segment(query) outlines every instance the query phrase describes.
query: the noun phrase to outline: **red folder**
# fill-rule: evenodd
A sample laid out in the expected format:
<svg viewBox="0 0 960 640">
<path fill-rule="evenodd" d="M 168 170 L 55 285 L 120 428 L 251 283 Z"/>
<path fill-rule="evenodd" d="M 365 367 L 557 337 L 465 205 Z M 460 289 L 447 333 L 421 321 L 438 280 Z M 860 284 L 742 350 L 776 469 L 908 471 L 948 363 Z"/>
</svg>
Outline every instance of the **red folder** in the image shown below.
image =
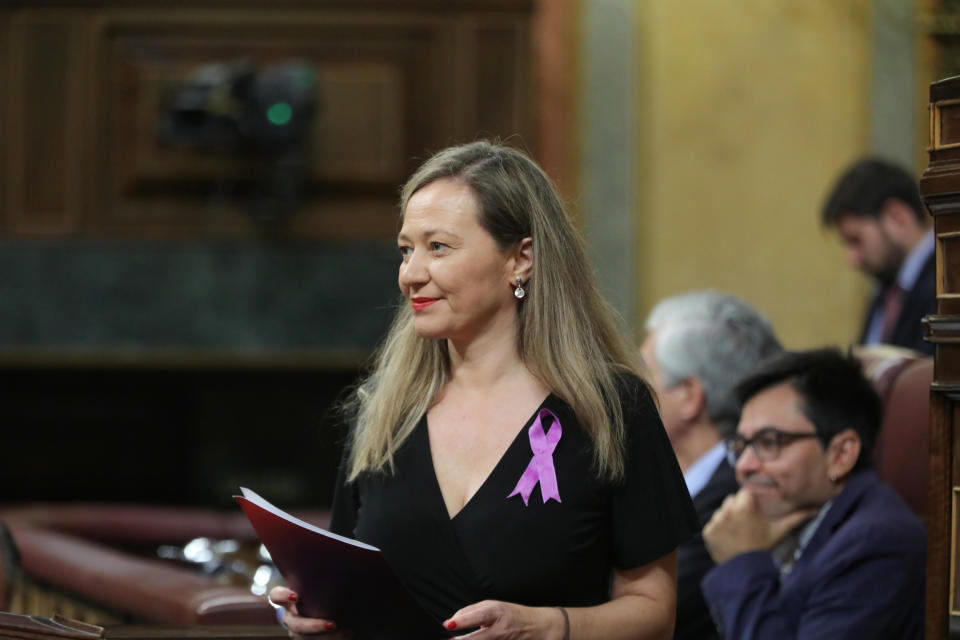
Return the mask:
<svg viewBox="0 0 960 640">
<path fill-rule="evenodd" d="M 358 640 L 435 640 L 452 637 L 442 624 L 425 611 L 401 583 L 379 549 L 359 541 L 335 534 L 300 520 L 276 507 L 252 491 L 241 487 L 243 496 L 233 496 L 241 506 L 290 588 L 298 594 L 298 610 L 303 616 L 334 620 L 340 629 L 353 632 Z"/>
</svg>

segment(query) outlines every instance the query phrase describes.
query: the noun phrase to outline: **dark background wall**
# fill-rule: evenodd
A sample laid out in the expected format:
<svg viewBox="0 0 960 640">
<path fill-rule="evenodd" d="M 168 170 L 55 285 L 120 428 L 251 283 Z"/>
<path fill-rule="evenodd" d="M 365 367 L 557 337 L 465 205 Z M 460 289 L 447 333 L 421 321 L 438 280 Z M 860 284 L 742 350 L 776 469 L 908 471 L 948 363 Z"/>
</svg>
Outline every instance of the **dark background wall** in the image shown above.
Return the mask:
<svg viewBox="0 0 960 640">
<path fill-rule="evenodd" d="M 359 373 L 384 331 L 396 301 L 397 189 L 423 158 L 452 143 L 497 135 L 537 154 L 532 0 L 272 0 L 169 2 L 160 0 L 0 1 L 0 336 L 0 501 L 95 500 L 227 506 L 241 483 L 288 507 L 328 505 L 344 424 L 331 410 Z M 292 118 L 264 120 L 267 107 L 282 102 L 292 107 Z M 216 136 L 196 123 L 226 125 Z M 303 96 L 316 110 L 299 110 Z"/>
<path fill-rule="evenodd" d="M 389 242 L 337 243 L 204 241 L 148 242 L 33 240 L 0 243 L 0 348 L 7 350 L 8 363 L 0 368 L 0 423 L 3 427 L 4 461 L 0 466 L 0 501 L 49 500 L 123 501 L 228 506 L 237 486 L 250 486 L 296 507 L 328 504 L 345 421 L 332 409 L 345 389 L 354 383 L 362 360 L 382 337 L 396 303 L 396 247 Z"/>
<path fill-rule="evenodd" d="M 165 348 L 235 350 L 251 352 L 305 350 L 362 354 L 379 340 L 397 300 L 396 271 L 399 260 L 394 241 L 309 242 L 293 240 L 258 242 L 233 240 L 113 241 L 81 239 L 57 240 L 0 240 L 0 348 L 160 349 Z"/>
</svg>

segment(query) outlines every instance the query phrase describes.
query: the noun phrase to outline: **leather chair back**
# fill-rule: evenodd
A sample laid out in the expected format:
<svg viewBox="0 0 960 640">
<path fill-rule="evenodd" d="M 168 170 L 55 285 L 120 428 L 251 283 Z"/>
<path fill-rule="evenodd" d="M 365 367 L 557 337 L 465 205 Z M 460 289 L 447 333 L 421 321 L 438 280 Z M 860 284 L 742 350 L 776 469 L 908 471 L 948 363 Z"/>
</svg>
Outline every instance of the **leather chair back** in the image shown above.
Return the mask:
<svg viewBox="0 0 960 640">
<path fill-rule="evenodd" d="M 884 420 L 874 450 L 874 457 L 879 477 L 895 489 L 913 511 L 925 522 L 927 516 L 930 438 L 930 388 L 933 378 L 933 358 L 900 350 L 865 350 L 858 353 L 866 374 L 873 382 L 884 404 Z"/>
</svg>

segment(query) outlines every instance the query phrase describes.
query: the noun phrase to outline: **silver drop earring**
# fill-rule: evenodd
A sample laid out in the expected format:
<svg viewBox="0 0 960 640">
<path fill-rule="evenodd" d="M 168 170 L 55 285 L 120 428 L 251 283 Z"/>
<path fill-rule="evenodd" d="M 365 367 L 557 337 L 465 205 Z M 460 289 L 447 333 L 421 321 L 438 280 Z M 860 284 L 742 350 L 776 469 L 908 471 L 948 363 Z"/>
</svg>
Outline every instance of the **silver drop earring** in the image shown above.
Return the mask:
<svg viewBox="0 0 960 640">
<path fill-rule="evenodd" d="M 523 299 L 526 293 L 522 285 L 522 280 L 518 275 L 515 279 L 516 287 L 514 291 L 514 295 L 518 300 Z"/>
</svg>

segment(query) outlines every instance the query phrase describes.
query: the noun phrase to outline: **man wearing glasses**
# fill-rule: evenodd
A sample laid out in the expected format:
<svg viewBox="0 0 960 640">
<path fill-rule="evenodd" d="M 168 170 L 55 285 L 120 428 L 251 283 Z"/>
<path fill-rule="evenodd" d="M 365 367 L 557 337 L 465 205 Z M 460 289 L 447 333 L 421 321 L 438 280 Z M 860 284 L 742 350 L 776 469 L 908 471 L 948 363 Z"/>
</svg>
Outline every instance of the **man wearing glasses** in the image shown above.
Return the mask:
<svg viewBox="0 0 960 640">
<path fill-rule="evenodd" d="M 741 408 L 732 388 L 738 380 L 754 370 L 763 359 L 782 350 L 770 322 L 750 305 L 734 296 L 716 291 L 693 291 L 668 298 L 655 305 L 646 322 L 647 336 L 640 350 L 650 373 L 650 380 L 657 394 L 663 423 L 681 468 L 701 525 L 707 522 L 726 497 L 739 489 L 732 466 L 726 461 L 723 438 L 734 435 Z M 719 637 L 700 589 L 700 581 L 714 565 L 699 535 L 678 546 L 677 606 L 674 640 L 709 640 Z"/>
<path fill-rule="evenodd" d="M 738 386 L 737 393 L 743 408 L 736 435 L 726 442 L 741 489 L 727 499 L 702 532 L 707 547 L 717 565 L 701 583 L 715 621 L 728 638 L 749 639 L 777 638 L 922 638 L 926 545 L 924 528 L 893 490 L 880 482 L 872 469 L 870 455 L 881 421 L 881 402 L 855 360 L 829 348 L 776 356 Z"/>
</svg>

